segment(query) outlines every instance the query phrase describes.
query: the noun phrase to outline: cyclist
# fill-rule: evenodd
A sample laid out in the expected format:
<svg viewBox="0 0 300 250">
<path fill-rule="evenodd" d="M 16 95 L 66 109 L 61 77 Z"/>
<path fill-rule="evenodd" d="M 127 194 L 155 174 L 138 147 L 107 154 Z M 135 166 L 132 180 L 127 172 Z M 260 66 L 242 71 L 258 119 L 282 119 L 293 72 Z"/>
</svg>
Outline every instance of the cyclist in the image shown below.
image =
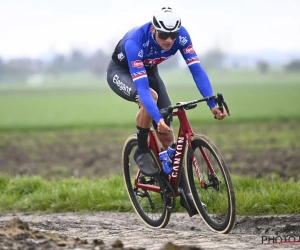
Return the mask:
<svg viewBox="0 0 300 250">
<path fill-rule="evenodd" d="M 147 176 L 152 176 L 156 174 L 158 170 L 151 163 L 151 157 L 148 148 L 147 142 L 149 130 L 152 124 L 157 136 L 163 147 L 166 150 L 170 143 L 174 142 L 174 134 L 172 129 L 172 125 L 168 126 L 165 122 L 159 110 L 172 104 L 165 86 L 159 75 L 157 65 L 173 56 L 179 50 L 190 70 L 197 87 L 203 97 L 213 95 L 213 91 L 208 76 L 201 66 L 200 62 L 194 49 L 192 43 L 189 33 L 181 24 L 181 17 L 169 7 L 165 7 L 160 10 L 154 12 L 152 20 L 141 26 L 130 29 L 117 44 L 113 53 L 107 69 L 107 81 L 111 89 L 118 95 L 126 100 L 138 103 L 139 107 L 136 117 L 136 122 L 138 147 L 134 155 L 134 158 L 143 174 Z M 215 101 L 212 100 L 207 102 L 212 113 L 219 121 L 226 117 L 226 111 L 222 112 L 219 110 Z"/>
</svg>

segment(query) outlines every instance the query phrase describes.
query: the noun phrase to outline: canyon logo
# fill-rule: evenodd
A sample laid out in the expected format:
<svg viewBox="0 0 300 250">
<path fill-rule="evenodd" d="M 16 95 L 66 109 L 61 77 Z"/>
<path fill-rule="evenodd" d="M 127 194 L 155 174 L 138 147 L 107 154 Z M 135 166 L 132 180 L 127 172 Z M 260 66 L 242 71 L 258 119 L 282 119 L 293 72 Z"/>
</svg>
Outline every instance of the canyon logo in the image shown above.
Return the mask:
<svg viewBox="0 0 300 250">
<path fill-rule="evenodd" d="M 173 166 L 172 177 L 177 177 L 178 175 L 178 170 L 180 165 L 182 153 L 184 142 L 184 137 L 178 137 L 176 149 L 175 154 L 173 160 Z"/>
</svg>

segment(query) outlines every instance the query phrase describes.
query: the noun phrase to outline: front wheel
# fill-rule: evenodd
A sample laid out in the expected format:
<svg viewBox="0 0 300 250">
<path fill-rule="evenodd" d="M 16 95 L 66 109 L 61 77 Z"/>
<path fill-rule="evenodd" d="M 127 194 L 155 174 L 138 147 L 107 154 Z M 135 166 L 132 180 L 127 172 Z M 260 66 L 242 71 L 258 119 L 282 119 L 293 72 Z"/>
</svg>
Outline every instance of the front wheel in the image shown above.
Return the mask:
<svg viewBox="0 0 300 250">
<path fill-rule="evenodd" d="M 135 151 L 137 147 L 137 139 L 136 135 L 130 135 L 127 139 L 124 145 L 122 155 L 123 175 L 128 195 L 133 207 L 138 215 L 147 226 L 154 228 L 161 228 L 165 227 L 168 223 L 170 219 L 171 212 L 167 209 L 163 196 L 158 192 L 152 190 L 155 189 L 160 188 L 158 177 L 152 177 L 142 176 L 142 174 L 139 174 L 139 169 L 133 157 Z M 152 158 L 152 162 L 157 168 L 159 164 L 156 157 L 150 149 Z M 138 188 L 137 185 L 139 183 L 146 184 L 150 188 L 144 189 Z"/>
<path fill-rule="evenodd" d="M 185 169 L 189 187 L 192 194 L 194 203 L 203 220 L 212 231 L 225 234 L 230 232 L 234 225 L 235 221 L 235 215 L 236 211 L 234 190 L 228 168 L 223 157 L 218 149 L 210 139 L 203 135 L 195 135 L 191 137 L 191 148 L 187 147 L 185 162 L 186 167 Z"/>
</svg>

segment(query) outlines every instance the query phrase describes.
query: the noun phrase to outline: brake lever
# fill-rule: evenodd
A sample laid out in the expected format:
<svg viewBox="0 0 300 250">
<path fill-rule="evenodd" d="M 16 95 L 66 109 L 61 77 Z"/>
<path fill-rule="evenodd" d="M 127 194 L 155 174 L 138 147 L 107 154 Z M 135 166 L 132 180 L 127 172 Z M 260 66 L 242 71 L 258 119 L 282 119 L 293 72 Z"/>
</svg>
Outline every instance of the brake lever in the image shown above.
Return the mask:
<svg viewBox="0 0 300 250">
<path fill-rule="evenodd" d="M 165 124 L 169 127 L 170 127 L 172 116 L 173 115 L 168 115 L 166 119 L 163 120 L 165 120 Z"/>
<path fill-rule="evenodd" d="M 227 112 L 228 116 L 230 116 L 230 114 L 228 106 L 224 100 L 223 103 L 223 104 Z"/>
<path fill-rule="evenodd" d="M 161 115 L 162 115 L 166 125 L 169 126 L 170 126 L 172 118 L 172 113 L 173 111 L 172 106 L 170 106 L 166 108 L 160 110 Z"/>
<path fill-rule="evenodd" d="M 219 110 L 223 113 L 224 112 L 224 108 L 225 106 L 225 111 L 226 109 L 228 115 L 230 116 L 229 110 L 228 106 L 225 101 L 222 94 L 220 93 L 218 93 L 217 96 L 217 101 Z M 216 119 L 217 119 L 215 114 L 214 117 Z"/>
<path fill-rule="evenodd" d="M 217 93 L 217 97 L 216 99 L 218 106 L 218 108 L 221 112 L 222 114 L 224 110 L 223 109 L 223 101 L 224 99 L 222 94 L 221 93 Z M 214 117 L 216 119 L 217 119 L 215 114 Z"/>
</svg>

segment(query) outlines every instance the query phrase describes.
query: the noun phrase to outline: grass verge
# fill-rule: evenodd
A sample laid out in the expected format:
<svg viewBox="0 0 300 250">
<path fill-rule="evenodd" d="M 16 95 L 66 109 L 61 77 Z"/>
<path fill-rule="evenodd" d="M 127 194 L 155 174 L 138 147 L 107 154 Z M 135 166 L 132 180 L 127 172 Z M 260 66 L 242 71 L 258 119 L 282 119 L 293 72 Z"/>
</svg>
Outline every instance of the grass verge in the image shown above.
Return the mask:
<svg viewBox="0 0 300 250">
<path fill-rule="evenodd" d="M 132 207 L 127 195 L 122 176 L 116 175 L 98 179 L 92 179 L 82 178 L 78 179 L 72 178 L 48 181 L 38 176 L 20 176 L 10 177 L 6 175 L 0 175 L 0 210 L 3 212 L 36 212 L 49 213 L 62 212 L 101 211 L 124 212 L 133 211 Z M 283 182 L 278 179 L 258 179 L 247 177 L 233 176 L 233 180 L 236 196 L 237 215 L 245 215 L 300 214 L 300 201 L 298 198 L 300 187 L 300 182 L 295 182 L 291 181 Z M 184 210 L 178 205 L 175 212 L 184 212 Z"/>
</svg>

